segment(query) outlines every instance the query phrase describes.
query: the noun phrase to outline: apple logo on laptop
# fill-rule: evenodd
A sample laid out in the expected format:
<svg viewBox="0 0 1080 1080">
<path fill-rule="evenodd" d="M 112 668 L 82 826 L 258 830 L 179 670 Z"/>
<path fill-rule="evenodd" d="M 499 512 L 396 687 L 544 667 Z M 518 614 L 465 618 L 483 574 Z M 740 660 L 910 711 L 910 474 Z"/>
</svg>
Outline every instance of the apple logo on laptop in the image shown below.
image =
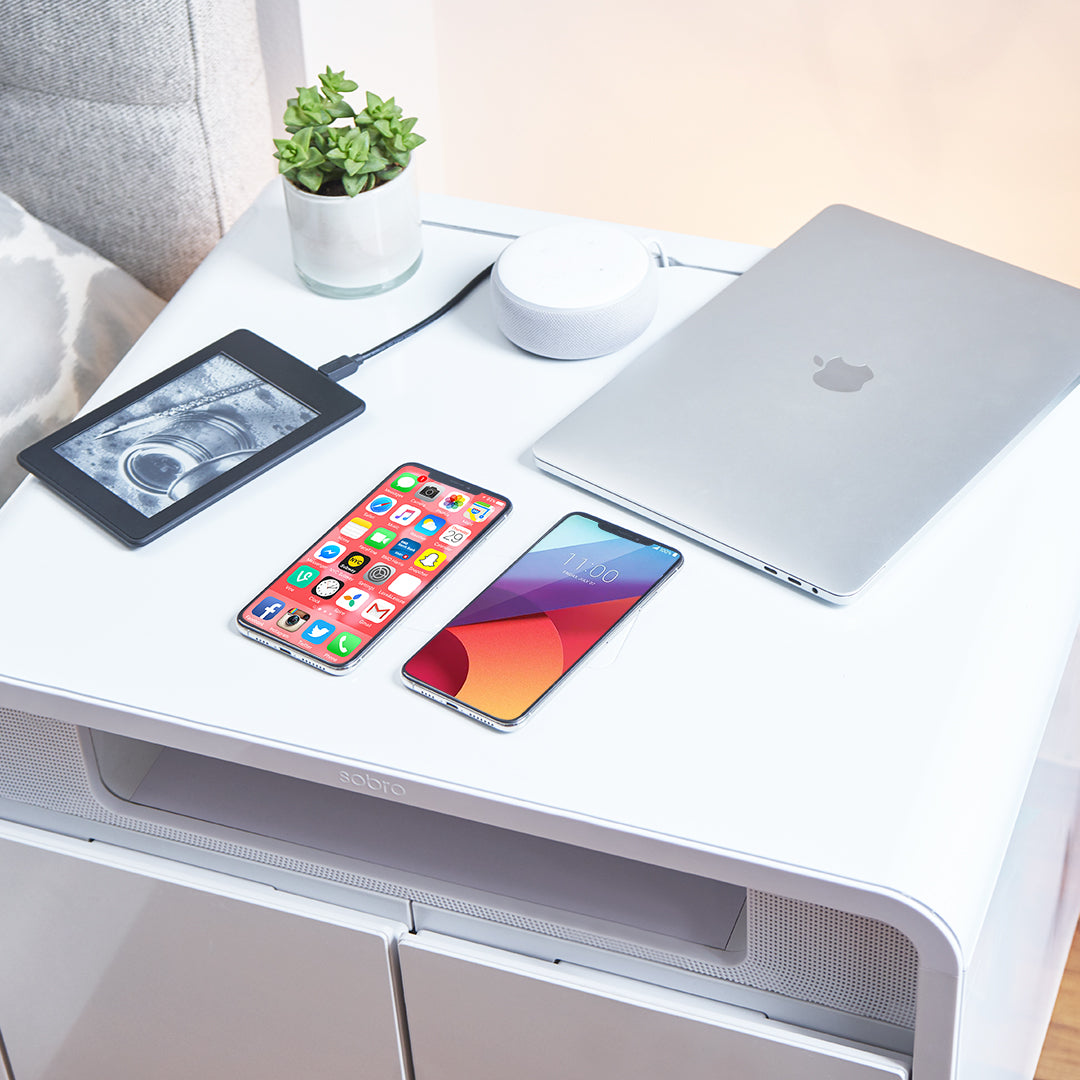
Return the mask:
<svg viewBox="0 0 1080 1080">
<path fill-rule="evenodd" d="M 845 392 L 859 391 L 865 382 L 873 378 L 873 371 L 866 365 L 851 365 L 837 355 L 827 362 L 816 354 L 813 358 L 814 364 L 821 369 L 813 374 L 813 381 L 818 385 L 830 391 Z"/>
</svg>

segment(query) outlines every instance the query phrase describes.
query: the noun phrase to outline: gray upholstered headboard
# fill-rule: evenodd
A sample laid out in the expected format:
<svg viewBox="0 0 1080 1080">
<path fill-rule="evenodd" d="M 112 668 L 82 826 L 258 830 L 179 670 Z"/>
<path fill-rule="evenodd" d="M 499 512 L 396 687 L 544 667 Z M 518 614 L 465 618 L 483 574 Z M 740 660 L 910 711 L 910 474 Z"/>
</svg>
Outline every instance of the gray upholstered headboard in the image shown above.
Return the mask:
<svg viewBox="0 0 1080 1080">
<path fill-rule="evenodd" d="M 275 173 L 270 138 L 279 123 L 285 97 L 304 79 L 297 0 L 15 0 L 0 0 L 0 188 L 31 212 L 118 264 L 162 297 L 170 297 L 227 228 Z"/>
</svg>

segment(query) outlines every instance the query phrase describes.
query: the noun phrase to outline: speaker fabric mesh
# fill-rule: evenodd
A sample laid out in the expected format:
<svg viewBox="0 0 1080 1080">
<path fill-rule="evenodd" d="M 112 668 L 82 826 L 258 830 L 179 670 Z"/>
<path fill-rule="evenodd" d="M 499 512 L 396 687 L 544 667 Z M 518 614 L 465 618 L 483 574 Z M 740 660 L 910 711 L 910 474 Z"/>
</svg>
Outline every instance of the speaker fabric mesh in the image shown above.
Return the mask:
<svg viewBox="0 0 1080 1080">
<path fill-rule="evenodd" d="M 637 338 L 649 325 L 656 308 L 657 287 L 654 275 L 647 277 L 637 289 L 612 304 L 599 308 L 553 309 L 534 304 L 508 293 L 496 273 L 492 275 L 492 298 L 497 324 L 508 339 L 528 352 L 555 359 L 581 359 L 605 355 L 625 346 Z"/>
<path fill-rule="evenodd" d="M 116 813 L 95 799 L 75 726 L 0 706 L 0 797 L 138 833 L 157 837 L 373 892 L 402 898 L 630 956 L 634 956 L 715 978 L 908 1028 L 914 1027 L 918 953 L 903 934 L 882 922 L 801 901 L 750 889 L 747 895 L 747 953 L 744 960 L 731 966 L 650 948 L 612 936 L 584 932 L 575 927 L 524 916 L 514 911 L 470 903 L 392 881 L 349 872 L 311 860 L 293 858 L 249 844 L 233 842 Z"/>
</svg>

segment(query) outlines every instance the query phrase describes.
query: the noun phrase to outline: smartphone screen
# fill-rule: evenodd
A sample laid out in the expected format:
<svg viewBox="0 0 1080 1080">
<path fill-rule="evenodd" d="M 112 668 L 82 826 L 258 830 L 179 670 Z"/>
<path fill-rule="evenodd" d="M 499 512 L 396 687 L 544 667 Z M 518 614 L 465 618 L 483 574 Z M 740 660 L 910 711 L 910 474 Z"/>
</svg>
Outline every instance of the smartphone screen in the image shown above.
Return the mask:
<svg viewBox="0 0 1080 1080">
<path fill-rule="evenodd" d="M 239 628 L 246 635 L 336 675 L 350 669 L 424 591 L 511 510 L 509 500 L 486 489 L 417 463 L 407 463 L 394 470 L 385 480 L 370 491 L 329 530 L 289 564 L 236 616 Z"/>
<path fill-rule="evenodd" d="M 516 726 L 607 633 L 683 562 L 679 551 L 584 513 L 571 513 L 557 523 L 405 664 L 401 673 L 410 687 L 500 729 Z"/>
</svg>

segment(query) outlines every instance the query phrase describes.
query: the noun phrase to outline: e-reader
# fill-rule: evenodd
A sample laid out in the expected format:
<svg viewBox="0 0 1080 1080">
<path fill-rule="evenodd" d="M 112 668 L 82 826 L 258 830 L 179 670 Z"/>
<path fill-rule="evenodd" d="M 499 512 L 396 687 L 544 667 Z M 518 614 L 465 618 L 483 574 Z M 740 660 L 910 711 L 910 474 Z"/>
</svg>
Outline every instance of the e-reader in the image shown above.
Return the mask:
<svg viewBox="0 0 1080 1080">
<path fill-rule="evenodd" d="M 236 330 L 18 453 L 18 463 L 131 547 L 143 545 L 364 411 L 364 401 L 295 357 L 248 330 Z"/>
</svg>

